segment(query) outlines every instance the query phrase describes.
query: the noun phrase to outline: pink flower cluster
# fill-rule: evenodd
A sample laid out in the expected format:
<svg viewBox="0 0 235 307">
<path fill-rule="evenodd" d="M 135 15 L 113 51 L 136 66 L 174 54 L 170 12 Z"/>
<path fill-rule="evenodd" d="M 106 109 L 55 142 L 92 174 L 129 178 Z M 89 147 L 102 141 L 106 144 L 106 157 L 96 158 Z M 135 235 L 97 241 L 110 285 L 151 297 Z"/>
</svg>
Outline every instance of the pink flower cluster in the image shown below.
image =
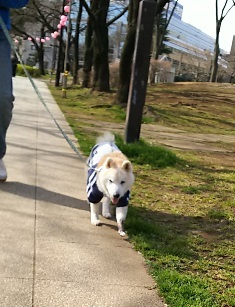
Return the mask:
<svg viewBox="0 0 235 307">
<path fill-rule="evenodd" d="M 65 6 L 64 7 L 64 12 L 65 14 L 60 17 L 60 21 L 58 25 L 57 26 L 58 31 L 54 31 L 51 35 L 52 38 L 55 39 L 59 36 L 60 33 L 59 32 L 63 26 L 64 27 L 65 27 L 68 20 L 68 18 L 67 16 L 70 12 L 70 7 L 69 2 L 72 0 L 68 0 L 68 4 Z M 45 43 L 45 42 L 50 40 L 50 36 L 49 38 L 48 36 L 44 38 L 37 37 L 34 39 L 38 42 Z M 32 41 L 33 38 L 32 37 L 28 37 L 28 41 Z M 16 41 L 15 39 L 15 43 L 18 43 L 17 39 Z"/>
<path fill-rule="evenodd" d="M 57 29 L 60 30 L 61 30 L 62 27 L 65 27 L 68 20 L 68 17 L 65 15 L 61 15 L 59 24 L 57 25 Z M 64 12 L 65 14 L 69 14 L 70 12 L 70 5 L 66 4 L 68 5 L 64 6 Z M 52 33 L 51 34 L 52 38 L 56 39 L 59 34 L 59 33 L 60 32 L 56 31 Z M 68 0 L 68 4 L 70 1 L 71 0 Z"/>
</svg>

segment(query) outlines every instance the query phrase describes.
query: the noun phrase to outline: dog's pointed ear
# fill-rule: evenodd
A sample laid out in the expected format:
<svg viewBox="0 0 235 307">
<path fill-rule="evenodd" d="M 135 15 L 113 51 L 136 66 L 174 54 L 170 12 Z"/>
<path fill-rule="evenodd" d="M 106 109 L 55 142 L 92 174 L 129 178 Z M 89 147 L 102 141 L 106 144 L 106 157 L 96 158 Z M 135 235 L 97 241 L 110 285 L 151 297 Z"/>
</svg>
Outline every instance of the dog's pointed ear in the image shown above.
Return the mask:
<svg viewBox="0 0 235 307">
<path fill-rule="evenodd" d="M 112 158 L 108 157 L 105 161 L 104 166 L 107 168 L 111 168 L 114 164 L 114 160 L 113 162 Z"/>
<path fill-rule="evenodd" d="M 126 172 L 132 171 L 132 165 L 130 161 L 129 160 L 125 160 L 122 164 L 122 168 L 126 171 L 128 171 Z"/>
</svg>

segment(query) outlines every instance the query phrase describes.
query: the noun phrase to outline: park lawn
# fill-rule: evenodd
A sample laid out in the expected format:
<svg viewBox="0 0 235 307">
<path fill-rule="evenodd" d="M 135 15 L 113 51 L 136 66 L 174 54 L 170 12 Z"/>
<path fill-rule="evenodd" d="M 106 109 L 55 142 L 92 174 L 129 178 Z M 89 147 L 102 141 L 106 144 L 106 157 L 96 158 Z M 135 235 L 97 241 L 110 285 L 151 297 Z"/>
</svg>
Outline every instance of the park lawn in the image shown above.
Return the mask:
<svg viewBox="0 0 235 307">
<path fill-rule="evenodd" d="M 62 99 L 61 90 L 50 86 L 51 91 L 78 139 L 80 150 L 87 156 L 99 131 L 108 130 L 116 132 L 118 146 L 125 152 L 133 163 L 136 179 L 132 192 L 131 204 L 126 224 L 129 239 L 133 244 L 135 249 L 142 253 L 146 260 L 150 273 L 157 282 L 158 291 L 168 305 L 174 307 L 186 306 L 205 307 L 221 306 L 226 307 L 235 306 L 235 272 L 234 268 L 235 258 L 235 160 L 234 156 L 235 144 L 223 142 L 219 144 L 221 148 L 231 149 L 232 153 L 206 152 L 191 150 L 169 149 L 156 143 L 149 145 L 147 136 L 142 135 L 143 140 L 138 144 L 124 144 L 122 138 L 125 119 L 125 110 L 113 104 L 116 93 L 92 93 L 79 87 L 67 89 L 67 99 Z M 191 133 L 195 133 L 235 135 L 235 86 L 226 84 L 194 83 L 174 84 L 161 84 L 149 87 L 143 121 L 147 125 L 159 124 Z"/>
</svg>

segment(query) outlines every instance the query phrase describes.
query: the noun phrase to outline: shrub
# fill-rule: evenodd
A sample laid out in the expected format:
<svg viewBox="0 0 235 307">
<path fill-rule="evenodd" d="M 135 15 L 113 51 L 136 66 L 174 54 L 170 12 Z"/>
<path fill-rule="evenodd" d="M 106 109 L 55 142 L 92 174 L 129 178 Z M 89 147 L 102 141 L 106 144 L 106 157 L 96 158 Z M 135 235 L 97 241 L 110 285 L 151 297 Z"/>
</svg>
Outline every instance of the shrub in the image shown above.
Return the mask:
<svg viewBox="0 0 235 307">
<path fill-rule="evenodd" d="M 39 69 L 31 66 L 25 65 L 24 66 L 28 72 L 32 77 L 40 77 L 40 73 Z M 25 76 L 25 72 L 21 64 L 18 64 L 17 67 L 17 75 L 24 76 Z"/>
<path fill-rule="evenodd" d="M 182 74 L 175 76 L 175 77 L 174 81 L 177 82 L 191 82 L 195 81 L 195 76 L 193 74 L 187 73 L 189 74 Z"/>
</svg>

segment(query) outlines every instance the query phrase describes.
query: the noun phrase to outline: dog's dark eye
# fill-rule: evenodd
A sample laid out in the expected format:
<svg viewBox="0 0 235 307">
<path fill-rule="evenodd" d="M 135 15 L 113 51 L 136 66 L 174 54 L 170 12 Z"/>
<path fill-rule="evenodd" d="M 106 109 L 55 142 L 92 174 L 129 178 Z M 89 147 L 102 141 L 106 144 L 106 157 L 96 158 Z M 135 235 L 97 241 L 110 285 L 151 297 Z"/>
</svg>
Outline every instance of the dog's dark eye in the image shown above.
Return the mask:
<svg viewBox="0 0 235 307">
<path fill-rule="evenodd" d="M 124 184 L 125 182 L 126 181 L 121 181 L 121 184 Z"/>
<path fill-rule="evenodd" d="M 113 182 L 110 178 L 109 181 L 110 183 L 114 183 Z"/>
</svg>

